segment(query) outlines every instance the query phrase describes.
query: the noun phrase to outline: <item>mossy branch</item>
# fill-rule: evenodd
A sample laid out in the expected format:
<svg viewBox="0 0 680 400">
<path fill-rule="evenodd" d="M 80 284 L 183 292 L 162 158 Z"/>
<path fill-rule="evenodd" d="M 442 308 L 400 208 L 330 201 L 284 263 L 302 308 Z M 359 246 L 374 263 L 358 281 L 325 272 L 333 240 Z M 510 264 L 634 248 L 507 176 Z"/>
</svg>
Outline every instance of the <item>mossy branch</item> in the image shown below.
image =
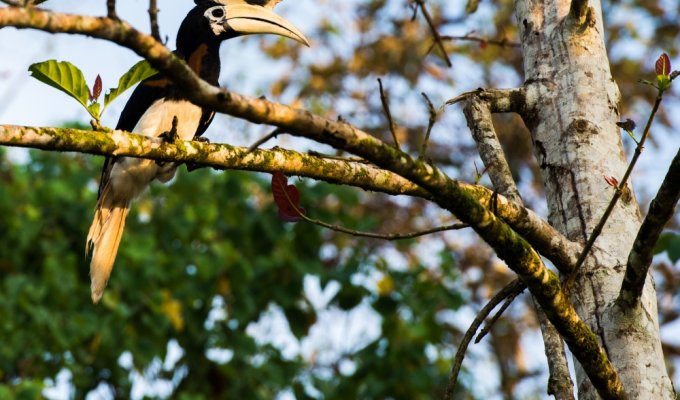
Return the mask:
<svg viewBox="0 0 680 400">
<path fill-rule="evenodd" d="M 621 384 L 616 373 L 597 341 L 596 337 L 578 317 L 573 307 L 562 293 L 557 276 L 545 267 L 539 256 L 526 241 L 481 203 L 492 199 L 474 195 L 485 191 L 452 180 L 428 164 L 403 155 L 389 159 L 389 152 L 380 157 L 372 142 L 347 143 L 347 147 L 391 167 L 406 179 L 374 166 L 363 163 L 324 159 L 286 150 L 253 150 L 226 145 L 179 141 L 173 143 L 120 131 L 102 132 L 52 128 L 36 128 L 13 126 L 0 126 L 0 144 L 60 151 L 73 151 L 112 156 L 129 156 L 149 158 L 163 161 L 186 162 L 213 167 L 270 172 L 279 171 L 293 175 L 297 175 L 397 194 L 409 194 L 429 198 L 451 211 L 465 210 L 460 214 L 462 220 L 475 222 L 474 228 L 498 253 L 528 286 L 595 384 L 608 399 L 621 393 Z"/>
<path fill-rule="evenodd" d="M 149 61 L 153 67 L 165 73 L 190 96 L 190 100 L 197 104 L 256 123 L 274 125 L 293 135 L 302 136 L 355 154 L 414 183 L 429 192 L 433 200 L 471 226 L 523 280 L 565 340 L 603 398 L 622 398 L 622 386 L 617 374 L 597 341 L 596 337 L 578 317 L 573 307 L 562 293 L 557 276 L 545 267 L 539 256 L 526 240 L 486 207 L 461 183 L 451 179 L 438 169 L 430 164 L 417 160 L 343 121 L 334 121 L 312 114 L 307 111 L 240 95 L 210 85 L 197 76 L 164 46 L 152 37 L 141 33 L 126 23 L 105 18 L 98 18 L 8 7 L 0 9 L 0 26 L 38 29 L 49 32 L 74 33 L 105 39 L 131 49 Z M 172 158 L 159 149 L 155 143 L 148 154 L 168 161 Z M 179 152 L 177 161 L 195 161 L 188 157 L 189 152 Z M 103 147 L 114 153 L 115 149 L 110 141 L 104 140 Z M 176 149 L 194 147 L 184 142 L 179 142 Z M 139 145 L 143 145 L 138 136 L 134 140 Z M 565 242 L 561 248 L 568 248 L 569 244 Z M 167 147 L 168 152 L 176 150 Z"/>
</svg>

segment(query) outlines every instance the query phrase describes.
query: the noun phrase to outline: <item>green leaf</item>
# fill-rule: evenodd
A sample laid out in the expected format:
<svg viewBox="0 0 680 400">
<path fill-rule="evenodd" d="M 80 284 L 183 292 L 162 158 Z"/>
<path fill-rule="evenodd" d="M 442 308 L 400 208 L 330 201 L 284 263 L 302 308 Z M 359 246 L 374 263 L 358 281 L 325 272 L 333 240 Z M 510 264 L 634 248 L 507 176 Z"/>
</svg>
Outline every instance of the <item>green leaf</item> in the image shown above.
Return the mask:
<svg viewBox="0 0 680 400">
<path fill-rule="evenodd" d="M 100 120 L 101 114 L 101 106 L 99 103 L 95 102 L 88 106 L 87 109 L 91 116 L 97 120 Z"/>
<path fill-rule="evenodd" d="M 32 76 L 42 82 L 64 92 L 78 101 L 86 108 L 89 96 L 89 89 L 87 85 L 82 71 L 69 62 L 59 62 L 55 60 L 49 60 L 44 62 L 33 64 L 28 68 Z"/>
<path fill-rule="evenodd" d="M 654 254 L 658 254 L 666 251 L 669 257 L 673 263 L 677 262 L 680 258 L 680 234 L 673 232 L 664 232 L 660 237 L 655 246 L 654 250 Z"/>
<path fill-rule="evenodd" d="M 158 73 L 158 71 L 152 68 L 150 64 L 146 60 L 142 60 L 129 69 L 120 79 L 117 88 L 111 88 L 105 96 L 104 107 L 105 108 L 120 95 L 124 92 L 138 83 Z"/>
</svg>

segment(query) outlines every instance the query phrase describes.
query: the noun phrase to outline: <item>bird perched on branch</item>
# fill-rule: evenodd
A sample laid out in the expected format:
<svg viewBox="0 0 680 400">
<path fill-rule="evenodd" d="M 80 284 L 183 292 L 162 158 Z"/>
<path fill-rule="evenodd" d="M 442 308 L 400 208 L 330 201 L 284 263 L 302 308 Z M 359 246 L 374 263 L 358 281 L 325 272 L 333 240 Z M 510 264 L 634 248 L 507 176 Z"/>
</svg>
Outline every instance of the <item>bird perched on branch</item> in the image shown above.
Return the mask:
<svg viewBox="0 0 680 400">
<path fill-rule="evenodd" d="M 178 31 L 175 54 L 186 61 L 192 70 L 210 84 L 217 85 L 220 71 L 219 47 L 222 41 L 244 35 L 269 33 L 287 37 L 307 45 L 307 41 L 303 34 L 289 22 L 273 13 L 272 9 L 281 0 L 195 0 L 196 5 L 184 19 Z M 174 176 L 177 165 L 133 158 L 119 157 L 106 159 L 103 169 L 94 219 L 87 236 L 86 253 L 92 253 L 90 268 L 92 301 L 99 302 L 111 273 L 124 228 L 131 201 L 145 190 L 151 181 L 155 179 L 165 183 Z M 156 138 L 170 133 L 181 140 L 190 140 L 200 137 L 212 122 L 214 111 L 191 104 L 185 93 L 163 74 L 157 74 L 141 83 L 135 90 L 123 110 L 116 128 Z"/>
</svg>

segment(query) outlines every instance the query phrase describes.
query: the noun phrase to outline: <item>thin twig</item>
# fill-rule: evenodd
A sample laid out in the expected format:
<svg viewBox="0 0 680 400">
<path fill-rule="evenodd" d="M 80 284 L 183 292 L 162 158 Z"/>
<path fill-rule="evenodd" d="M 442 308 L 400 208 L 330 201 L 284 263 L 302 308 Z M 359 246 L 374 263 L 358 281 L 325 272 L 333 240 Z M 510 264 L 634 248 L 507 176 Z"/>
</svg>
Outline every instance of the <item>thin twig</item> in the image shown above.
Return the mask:
<svg viewBox="0 0 680 400">
<path fill-rule="evenodd" d="M 392 114 L 390 109 L 388 96 L 384 89 L 382 81 L 379 77 L 378 80 L 380 91 L 381 100 L 386 117 L 388 120 L 390 131 L 392 135 L 397 150 L 401 151 L 401 149 L 397 135 L 396 130 L 396 125 L 393 119 Z"/>
<path fill-rule="evenodd" d="M 643 132 L 642 136 L 625 173 L 619 184 L 615 189 L 615 192 L 610 202 L 603 215 L 594 229 L 584 247 L 576 263 L 572 272 L 566 280 L 563 286 L 564 292 L 568 294 L 579 270 L 589 253 L 616 205 L 625 190 L 629 190 L 627 186 L 627 182 L 641 154 L 650 132 L 652 123 L 657 113 L 663 97 L 663 92 L 659 91 Z"/>
<path fill-rule="evenodd" d="M 107 14 L 108 18 L 115 20 L 119 20 L 119 17 L 117 16 L 116 9 L 116 0 L 107 0 Z"/>
<path fill-rule="evenodd" d="M 491 39 L 483 38 L 467 34 L 463 36 L 441 36 L 442 41 L 468 41 L 477 42 L 484 45 L 495 45 L 501 47 L 507 47 L 520 48 L 522 43 L 512 41 L 505 39 Z"/>
<path fill-rule="evenodd" d="M 511 293 L 506 297 L 505 301 L 496 314 L 485 324 L 483 328 L 478 335 L 475 340 L 475 344 L 480 342 L 491 330 L 492 327 L 507 309 L 514 301 L 515 299 L 524 289 L 520 290 L 517 290 Z"/>
<path fill-rule="evenodd" d="M 356 163 L 371 164 L 370 162 L 362 158 L 358 157 L 347 157 L 332 155 L 324 154 L 317 151 L 311 150 L 307 152 L 308 155 L 322 158 L 331 160 L 351 162 Z"/>
<path fill-rule="evenodd" d="M 158 15 L 157 0 L 149 0 L 149 10 L 148 10 L 150 22 L 151 34 L 154 38 L 160 42 L 162 41 L 159 28 L 158 19 Z"/>
<path fill-rule="evenodd" d="M 466 332 L 458 348 L 448 382 L 445 394 L 445 400 L 452 400 L 459 373 L 468 347 L 470 342 L 481 325 L 495 307 L 507 298 L 511 296 L 515 297 L 520 293 L 526 289 L 526 285 L 519 279 L 515 279 L 496 294 L 479 312 Z"/>
<path fill-rule="evenodd" d="M 289 195 L 287 190 L 283 187 L 283 192 L 289 204 L 302 219 L 310 223 L 335 231 L 352 235 L 358 237 L 362 237 L 392 241 L 417 238 L 431 234 L 436 233 L 453 230 L 461 230 L 470 227 L 466 224 L 458 223 L 415 232 L 400 234 L 380 234 L 368 232 L 364 232 L 350 229 L 337 225 L 326 223 L 325 222 L 307 217 L 303 211 L 292 200 Z"/>
<path fill-rule="evenodd" d="M 255 150 L 268 141 L 272 139 L 277 137 L 279 135 L 285 133 L 283 129 L 279 128 L 276 128 L 275 130 L 260 139 L 253 144 L 248 148 L 247 153 L 249 153 Z"/>
<path fill-rule="evenodd" d="M 437 122 L 438 114 L 440 110 L 436 110 L 433 104 L 429 98 L 425 93 L 421 93 L 425 100 L 428 107 L 429 117 L 428 126 L 419 156 L 419 160 L 423 160 L 426 154 L 430 138 L 431 132 L 436 122 Z"/>
<path fill-rule="evenodd" d="M 424 0 L 415 0 L 422 12 L 429 26 L 433 36 L 437 45 L 440 49 L 448 67 L 452 67 L 452 63 L 444 46 L 444 44 L 440 35 L 427 8 L 424 3 Z"/>
</svg>

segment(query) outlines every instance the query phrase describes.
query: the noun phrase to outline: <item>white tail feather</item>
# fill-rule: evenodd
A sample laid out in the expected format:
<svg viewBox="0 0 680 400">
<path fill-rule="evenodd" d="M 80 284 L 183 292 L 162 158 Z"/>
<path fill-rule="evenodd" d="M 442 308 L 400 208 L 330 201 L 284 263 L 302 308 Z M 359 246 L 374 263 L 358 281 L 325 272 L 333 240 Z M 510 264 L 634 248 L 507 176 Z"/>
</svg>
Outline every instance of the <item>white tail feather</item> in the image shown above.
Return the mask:
<svg viewBox="0 0 680 400">
<path fill-rule="evenodd" d="M 108 194 L 109 190 L 104 190 L 98 203 L 93 222 L 88 233 L 86 248 L 86 255 L 92 250 L 92 257 L 90 267 L 92 301 L 97 304 L 102 296 L 112 270 L 125 225 L 125 221 L 129 210 L 129 200 L 117 201 L 110 200 Z"/>
</svg>

